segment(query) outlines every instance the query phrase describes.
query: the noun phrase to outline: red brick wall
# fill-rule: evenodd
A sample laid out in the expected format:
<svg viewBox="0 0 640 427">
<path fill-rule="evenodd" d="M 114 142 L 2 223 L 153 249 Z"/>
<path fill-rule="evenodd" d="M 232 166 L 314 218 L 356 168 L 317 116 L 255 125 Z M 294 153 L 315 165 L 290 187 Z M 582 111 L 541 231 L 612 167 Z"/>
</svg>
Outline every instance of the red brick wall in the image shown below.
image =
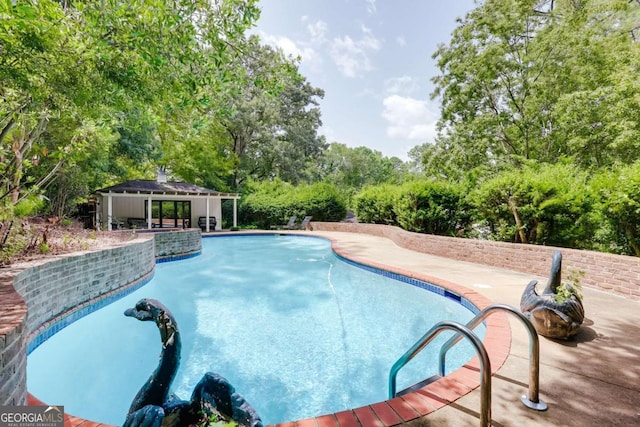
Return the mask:
<svg viewBox="0 0 640 427">
<path fill-rule="evenodd" d="M 584 271 L 585 275 L 581 279 L 581 284 L 586 287 L 596 288 L 634 300 L 640 300 L 640 258 L 587 251 L 544 246 L 516 244 L 490 241 L 440 236 L 409 232 L 397 227 L 373 224 L 345 223 L 313 222 L 314 229 L 319 230 L 364 233 L 388 238 L 400 246 L 409 249 L 428 254 L 497 267 L 542 276 L 548 276 L 551 265 L 552 251 L 561 250 L 563 257 L 562 269 L 565 279 L 569 271 Z"/>
</svg>

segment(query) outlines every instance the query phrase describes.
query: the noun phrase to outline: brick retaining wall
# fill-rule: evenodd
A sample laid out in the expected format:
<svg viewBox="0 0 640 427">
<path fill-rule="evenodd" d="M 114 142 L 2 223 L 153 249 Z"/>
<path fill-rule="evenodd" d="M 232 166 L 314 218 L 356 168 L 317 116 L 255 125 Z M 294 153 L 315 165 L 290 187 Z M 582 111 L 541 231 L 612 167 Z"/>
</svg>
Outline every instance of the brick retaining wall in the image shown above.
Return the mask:
<svg viewBox="0 0 640 427">
<path fill-rule="evenodd" d="M 52 258 L 23 264 L 2 270 L 0 276 L 0 405 L 26 405 L 26 357 L 27 337 L 47 321 L 73 309 L 81 303 L 97 298 L 101 295 L 138 280 L 151 273 L 155 267 L 154 242 L 151 237 L 142 237 L 133 241 L 109 249 Z"/>
<path fill-rule="evenodd" d="M 191 229 L 149 233 L 138 233 L 137 239 L 106 250 L 71 254 L 23 264 L 0 270 L 0 405 L 26 405 L 26 351 L 28 337 L 45 323 L 86 303 L 117 289 L 140 280 L 147 276 L 154 270 L 156 258 L 163 258 L 193 254 L 201 251 L 201 233 L 199 229 Z"/>
<path fill-rule="evenodd" d="M 155 240 L 155 256 L 159 258 L 163 257 L 189 254 L 201 251 L 202 247 L 201 229 L 185 229 L 168 232 L 154 232 Z"/>
<path fill-rule="evenodd" d="M 632 300 L 640 300 L 640 258 L 589 251 L 534 245 L 517 244 L 471 239 L 431 235 L 405 231 L 398 227 L 374 224 L 314 222 L 313 226 L 315 230 L 363 233 L 387 238 L 402 247 L 424 253 L 469 262 L 493 266 L 540 276 L 548 276 L 551 265 L 552 252 L 560 249 L 563 256 L 563 272 L 565 279 L 569 271 L 584 271 L 585 275 L 581 279 L 580 283 L 584 286 L 598 289 L 619 295 Z"/>
</svg>

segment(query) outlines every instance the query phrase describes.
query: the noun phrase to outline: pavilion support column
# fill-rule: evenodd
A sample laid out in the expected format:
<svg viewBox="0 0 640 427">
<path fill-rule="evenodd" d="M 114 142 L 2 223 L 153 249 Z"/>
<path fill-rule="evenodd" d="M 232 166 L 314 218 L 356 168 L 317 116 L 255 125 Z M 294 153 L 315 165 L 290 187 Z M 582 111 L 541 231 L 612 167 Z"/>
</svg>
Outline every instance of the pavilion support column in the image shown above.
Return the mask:
<svg viewBox="0 0 640 427">
<path fill-rule="evenodd" d="M 209 221 L 210 215 L 210 199 L 209 195 L 207 195 L 206 202 L 206 226 L 205 230 L 208 232 L 210 231 L 210 225 Z"/>
<path fill-rule="evenodd" d="M 152 227 L 152 198 L 150 194 L 147 201 L 147 223 L 148 229 L 151 229 Z"/>
<path fill-rule="evenodd" d="M 237 226 L 237 200 L 235 197 L 233 200 L 233 225 L 235 229 Z"/>
<path fill-rule="evenodd" d="M 112 231 L 112 223 L 113 219 L 112 214 L 113 216 L 112 196 L 108 194 L 107 201 L 107 229 L 108 231 Z"/>
</svg>

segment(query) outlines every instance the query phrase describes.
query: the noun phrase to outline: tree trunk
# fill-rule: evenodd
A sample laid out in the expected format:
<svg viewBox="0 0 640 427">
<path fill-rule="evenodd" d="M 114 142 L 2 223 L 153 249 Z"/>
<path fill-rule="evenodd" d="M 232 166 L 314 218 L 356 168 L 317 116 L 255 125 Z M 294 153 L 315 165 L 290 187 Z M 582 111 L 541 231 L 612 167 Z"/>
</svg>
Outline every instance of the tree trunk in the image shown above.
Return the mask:
<svg viewBox="0 0 640 427">
<path fill-rule="evenodd" d="M 637 230 L 635 224 L 625 223 L 625 233 L 627 237 L 629 244 L 634 252 L 635 256 L 640 257 L 640 246 L 636 243 L 637 235 Z"/>
<path fill-rule="evenodd" d="M 517 229 L 517 233 L 522 243 L 528 243 L 527 237 L 525 232 L 524 227 L 518 213 L 515 203 L 512 199 L 509 199 L 508 204 L 513 214 L 516 224 Z"/>
<path fill-rule="evenodd" d="M 534 243 L 535 243 L 537 236 L 537 230 L 539 225 L 539 221 L 536 219 L 535 219 L 532 227 L 529 233 L 529 236 L 528 241 Z"/>
<path fill-rule="evenodd" d="M 13 144 L 13 150 L 15 162 L 15 169 L 13 172 L 12 180 L 11 184 L 12 188 L 11 193 L 11 200 L 13 205 L 17 204 L 20 194 L 20 182 L 22 177 L 23 167 L 23 153 L 22 149 L 24 145 L 23 138 L 15 138 Z"/>
</svg>

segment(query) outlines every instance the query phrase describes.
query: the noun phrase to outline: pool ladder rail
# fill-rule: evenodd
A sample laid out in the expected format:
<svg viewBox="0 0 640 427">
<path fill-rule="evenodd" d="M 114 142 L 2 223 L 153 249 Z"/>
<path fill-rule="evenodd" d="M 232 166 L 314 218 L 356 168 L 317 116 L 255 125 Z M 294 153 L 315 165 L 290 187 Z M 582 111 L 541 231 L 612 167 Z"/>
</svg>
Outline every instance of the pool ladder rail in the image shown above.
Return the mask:
<svg viewBox="0 0 640 427">
<path fill-rule="evenodd" d="M 445 375 L 445 360 L 447 351 L 465 337 L 470 340 L 478 356 L 480 364 L 480 390 L 481 396 L 480 423 L 482 427 L 491 425 L 491 370 L 490 361 L 486 349 L 479 338 L 472 330 L 491 314 L 498 311 L 505 311 L 517 317 L 525 327 L 529 335 L 529 356 L 530 362 L 528 395 L 521 397 L 522 403 L 529 408 L 539 411 L 545 411 L 548 407 L 546 403 L 539 398 L 539 344 L 537 332 L 531 323 L 522 313 L 512 306 L 501 304 L 493 304 L 483 309 L 465 325 L 452 321 L 441 321 L 436 324 L 393 364 L 389 376 L 389 399 L 404 394 L 424 385 L 424 381 L 399 392 L 396 392 L 396 379 L 398 371 L 403 367 L 430 343 L 438 335 L 445 330 L 452 330 L 458 332 L 440 347 L 439 358 L 439 374 L 430 378 L 425 382 L 432 382 Z"/>
</svg>

